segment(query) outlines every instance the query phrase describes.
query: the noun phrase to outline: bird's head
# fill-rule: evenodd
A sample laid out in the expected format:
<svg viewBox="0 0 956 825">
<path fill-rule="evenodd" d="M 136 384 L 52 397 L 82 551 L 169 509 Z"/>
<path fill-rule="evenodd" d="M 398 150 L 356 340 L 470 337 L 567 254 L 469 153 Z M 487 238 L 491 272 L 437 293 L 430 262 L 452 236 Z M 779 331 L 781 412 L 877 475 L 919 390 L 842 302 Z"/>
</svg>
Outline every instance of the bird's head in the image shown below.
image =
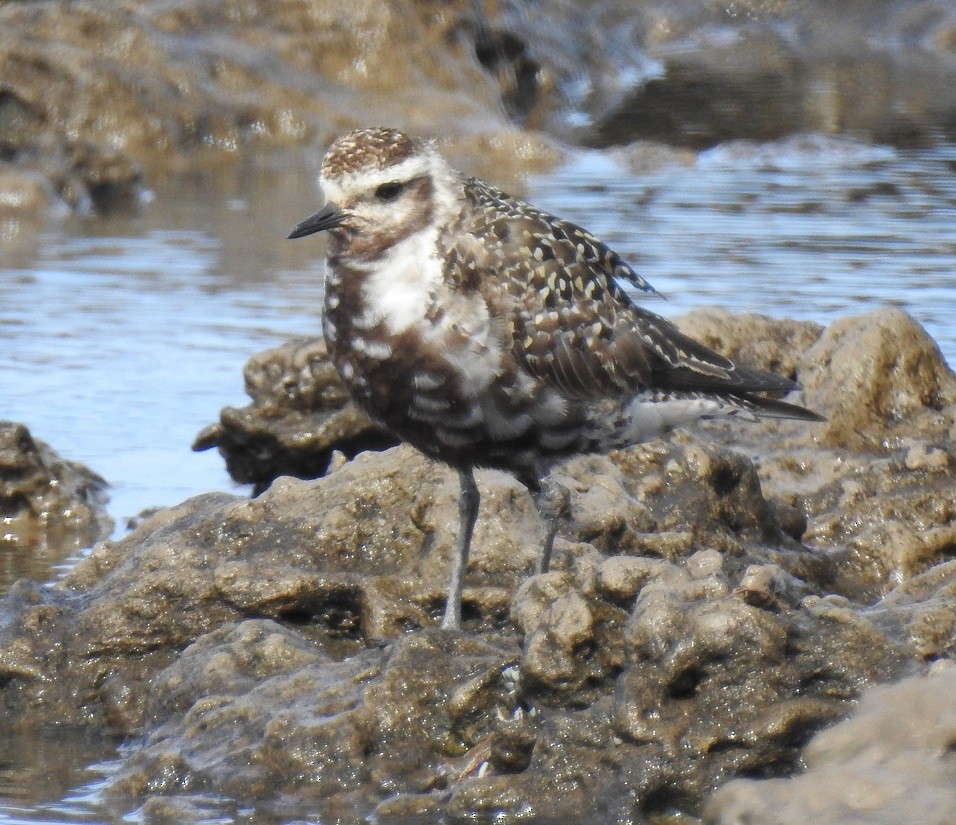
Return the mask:
<svg viewBox="0 0 956 825">
<path fill-rule="evenodd" d="M 457 211 L 461 187 L 456 175 L 430 143 L 412 138 L 397 130 L 385 128 L 367 128 L 351 132 L 339 138 L 330 146 L 323 160 L 319 183 L 326 202 L 323 208 L 296 226 L 288 238 L 297 238 L 327 230 L 331 233 L 333 250 L 337 255 L 376 258 L 395 244 L 433 225 L 451 211 Z"/>
</svg>

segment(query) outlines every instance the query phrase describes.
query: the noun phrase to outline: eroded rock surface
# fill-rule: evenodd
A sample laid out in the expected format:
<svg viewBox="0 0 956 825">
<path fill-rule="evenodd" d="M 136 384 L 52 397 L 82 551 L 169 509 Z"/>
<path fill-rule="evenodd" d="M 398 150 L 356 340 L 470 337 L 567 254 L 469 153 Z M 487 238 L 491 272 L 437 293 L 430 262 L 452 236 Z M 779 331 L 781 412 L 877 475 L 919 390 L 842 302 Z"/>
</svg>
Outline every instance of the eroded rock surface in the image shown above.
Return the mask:
<svg viewBox="0 0 956 825">
<path fill-rule="evenodd" d="M 217 447 L 224 458 L 231 477 L 241 483 L 253 483 L 256 492 L 261 492 L 280 474 L 312 479 L 326 473 L 335 451 L 350 459 L 363 450 L 394 446 L 398 440 L 375 425 L 351 401 L 341 380 L 328 359 L 324 340 L 320 338 L 301 338 L 253 356 L 244 369 L 245 387 L 253 402 L 244 408 L 225 407 L 221 412 L 220 421 L 205 428 L 195 439 L 193 449 L 199 451 Z"/>
<path fill-rule="evenodd" d="M 19 576 L 36 574 L 47 569 L 51 561 L 60 559 L 72 552 L 90 545 L 109 534 L 113 524 L 104 511 L 107 482 L 85 466 L 61 458 L 45 443 L 33 438 L 26 426 L 14 422 L 0 421 L 0 556 L 5 558 L 0 578 L 0 584 L 6 584 Z"/>
<path fill-rule="evenodd" d="M 718 825 L 797 825 L 811 821 L 825 825 L 895 825 L 904 821 L 926 825 L 949 825 L 956 810 L 956 761 L 952 758 L 956 736 L 956 665 L 942 662 L 928 674 L 910 677 L 894 684 L 866 689 L 849 719 L 815 736 L 804 751 L 806 772 L 794 778 L 759 781 L 738 779 L 722 787 L 708 804 L 704 821 Z"/>
<path fill-rule="evenodd" d="M 213 493 L 158 512 L 121 541 L 101 543 L 56 588 L 20 583 L 0 605 L 0 694 L 4 725 L 22 729 L 66 723 L 138 736 L 109 787 L 116 803 L 162 815 L 191 816 L 218 806 L 251 805 L 262 817 L 360 822 L 366 817 L 518 821 L 531 816 L 580 822 L 637 823 L 662 812 L 698 813 L 714 790 L 736 776 L 779 777 L 794 773 L 814 732 L 846 715 L 866 686 L 898 679 L 956 653 L 956 569 L 950 536 L 956 504 L 951 465 L 955 378 L 920 328 L 906 315 L 890 309 L 820 328 L 790 324 L 698 313 L 681 320 L 719 349 L 757 353 L 755 339 L 766 338 L 762 364 L 793 372 L 806 385 L 805 402 L 828 413 L 829 423 L 714 424 L 605 456 L 578 457 L 556 470 L 571 493 L 571 512 L 556 544 L 552 572 L 531 576 L 544 531 L 527 491 L 506 474 L 479 472 L 482 503 L 464 597 L 465 633 L 438 631 L 457 516 L 457 477 L 404 446 L 334 460 L 326 476 L 310 481 L 281 477 L 254 500 Z M 265 355 L 247 374 L 255 402 L 268 408 L 274 395 L 335 412 L 344 401 L 312 341 Z M 863 416 L 857 408 L 873 398 L 891 402 Z M 893 341 L 899 370 L 886 370 Z"/>
</svg>

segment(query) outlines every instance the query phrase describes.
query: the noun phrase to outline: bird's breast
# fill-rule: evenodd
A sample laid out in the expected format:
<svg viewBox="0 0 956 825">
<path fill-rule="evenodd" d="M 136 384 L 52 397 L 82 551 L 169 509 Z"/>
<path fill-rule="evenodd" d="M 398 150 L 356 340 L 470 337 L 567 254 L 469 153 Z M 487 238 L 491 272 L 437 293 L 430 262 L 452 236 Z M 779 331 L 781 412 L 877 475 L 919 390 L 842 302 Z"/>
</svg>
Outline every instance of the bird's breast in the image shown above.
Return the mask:
<svg viewBox="0 0 956 825">
<path fill-rule="evenodd" d="M 370 302 L 372 280 L 364 269 L 339 263 L 329 279 L 325 304 L 325 331 L 332 360 L 357 403 L 373 418 L 427 454 L 451 462 L 481 460 L 493 466 L 505 466 L 516 448 L 538 443 L 543 436 L 567 445 L 573 437 L 566 429 L 573 414 L 566 401 L 522 369 L 513 356 L 508 326 L 493 314 L 479 292 L 464 292 L 443 282 L 420 292 L 418 284 L 399 290 L 396 277 L 389 281 L 380 275 L 375 278 L 382 290 Z M 390 295 L 403 302 L 386 313 L 381 296 Z"/>
</svg>

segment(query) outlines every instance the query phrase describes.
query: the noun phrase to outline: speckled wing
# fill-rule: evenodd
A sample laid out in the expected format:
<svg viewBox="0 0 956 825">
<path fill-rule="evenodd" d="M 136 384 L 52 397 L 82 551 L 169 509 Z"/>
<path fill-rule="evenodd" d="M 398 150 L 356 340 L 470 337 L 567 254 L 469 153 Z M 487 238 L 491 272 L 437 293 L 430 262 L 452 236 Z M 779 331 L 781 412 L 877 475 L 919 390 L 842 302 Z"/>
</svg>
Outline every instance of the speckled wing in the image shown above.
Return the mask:
<svg viewBox="0 0 956 825">
<path fill-rule="evenodd" d="M 527 371 L 571 398 L 626 397 L 647 389 L 675 390 L 724 394 L 789 391 L 797 386 L 788 379 L 740 366 L 679 332 L 670 322 L 634 304 L 617 283 L 621 278 L 648 292 L 654 290 L 615 253 L 587 231 L 504 194 L 480 180 L 470 179 L 466 184 L 467 205 L 448 259 L 467 282 L 471 278 L 473 285 L 492 282 L 509 297 L 514 357 Z"/>
</svg>

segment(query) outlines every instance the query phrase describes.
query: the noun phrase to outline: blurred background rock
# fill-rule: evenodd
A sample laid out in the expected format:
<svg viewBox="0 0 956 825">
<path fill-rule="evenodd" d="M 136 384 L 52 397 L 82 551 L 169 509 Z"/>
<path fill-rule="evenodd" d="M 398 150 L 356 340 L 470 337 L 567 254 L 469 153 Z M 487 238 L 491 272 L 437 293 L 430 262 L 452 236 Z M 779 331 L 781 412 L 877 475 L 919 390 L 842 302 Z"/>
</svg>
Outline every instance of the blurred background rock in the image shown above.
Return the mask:
<svg viewBox="0 0 956 825">
<path fill-rule="evenodd" d="M 427 0 L 323 2 L 319 0 L 226 0 L 91 2 L 0 2 L 0 159 L 19 168 L 38 169 L 67 204 L 102 209 L 124 204 L 138 183 L 212 152 L 227 156 L 247 147 L 326 142 L 349 127 L 381 122 L 449 139 L 452 145 L 494 167 L 536 168 L 557 158 L 550 141 L 605 147 L 649 138 L 696 149 L 731 139 L 769 140 L 804 131 L 849 135 L 897 145 L 929 141 L 956 129 L 956 10 L 944 0 L 882 0 L 833 4 L 823 0 L 706 0 L 554 2 Z M 19 208 L 31 208 L 36 196 L 24 199 Z"/>
</svg>

